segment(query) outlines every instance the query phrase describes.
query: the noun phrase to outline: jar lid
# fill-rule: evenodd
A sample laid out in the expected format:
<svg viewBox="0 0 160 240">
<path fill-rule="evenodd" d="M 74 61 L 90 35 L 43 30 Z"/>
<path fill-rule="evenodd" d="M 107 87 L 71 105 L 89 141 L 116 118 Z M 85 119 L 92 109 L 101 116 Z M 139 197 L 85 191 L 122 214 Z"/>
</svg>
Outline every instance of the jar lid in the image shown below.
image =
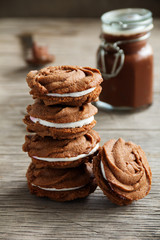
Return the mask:
<svg viewBox="0 0 160 240">
<path fill-rule="evenodd" d="M 149 10 L 145 9 L 137 8 L 128 8 L 124 9 L 120 9 L 107 12 L 101 16 L 102 24 L 102 28 L 103 32 L 114 34 L 133 34 L 151 30 L 153 27 L 153 23 L 152 14 Z"/>
</svg>

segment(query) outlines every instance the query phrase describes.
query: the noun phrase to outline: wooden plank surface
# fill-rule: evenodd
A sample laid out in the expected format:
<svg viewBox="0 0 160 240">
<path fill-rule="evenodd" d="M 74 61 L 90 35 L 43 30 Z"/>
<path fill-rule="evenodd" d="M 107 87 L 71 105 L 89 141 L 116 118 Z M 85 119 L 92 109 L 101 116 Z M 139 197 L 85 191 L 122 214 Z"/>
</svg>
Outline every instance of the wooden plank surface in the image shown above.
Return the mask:
<svg viewBox="0 0 160 240">
<path fill-rule="evenodd" d="M 153 172 L 153 182 L 150 194 L 145 198 L 129 206 L 123 207 L 116 206 L 108 201 L 99 188 L 91 195 L 88 198 L 67 203 L 58 203 L 45 199 L 41 199 L 29 194 L 26 182 L 25 173 L 30 160 L 25 153 L 22 152 L 21 147 L 24 141 L 25 127 L 21 120 L 25 113 L 25 109 L 28 104 L 32 103 L 32 99 L 28 93 L 29 90 L 25 82 L 25 76 L 30 69 L 26 66 L 22 58 L 22 51 L 18 35 L 29 31 L 33 33 L 37 42 L 49 44 L 51 51 L 55 54 L 56 58 L 55 65 L 72 64 L 87 66 L 95 66 L 95 54 L 99 43 L 100 21 L 93 19 L 62 19 L 56 20 L 52 19 L 0 19 L 0 122 L 1 126 L 0 143 L 0 239 L 5 240 L 27 240 L 74 239 L 110 239 L 131 240 L 148 239 L 160 239 L 160 106 L 160 80 L 159 66 L 160 58 L 159 54 L 160 24 L 160 20 L 155 20 L 155 25 L 150 42 L 153 46 L 155 55 L 155 64 L 154 103 L 151 107 L 144 111 L 133 113 L 107 113 L 100 110 L 96 117 L 97 123 L 95 128 L 100 134 L 102 140 L 101 145 L 110 138 L 115 138 L 122 137 L 127 140 L 131 140 L 142 146 L 146 153 Z"/>
</svg>

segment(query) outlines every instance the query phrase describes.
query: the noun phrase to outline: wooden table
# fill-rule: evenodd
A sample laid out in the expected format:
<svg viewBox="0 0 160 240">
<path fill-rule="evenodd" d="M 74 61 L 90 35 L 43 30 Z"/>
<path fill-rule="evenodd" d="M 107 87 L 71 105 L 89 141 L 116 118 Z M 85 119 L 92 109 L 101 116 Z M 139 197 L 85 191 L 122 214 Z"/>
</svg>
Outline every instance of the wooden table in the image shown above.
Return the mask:
<svg viewBox="0 0 160 240">
<path fill-rule="evenodd" d="M 39 240 L 62 239 L 89 239 L 93 240 L 108 239 L 133 240 L 146 239 L 160 239 L 160 80 L 159 82 L 160 75 L 159 71 L 160 61 L 160 46 L 159 42 L 160 36 L 160 20 L 155 20 L 155 27 L 152 32 L 151 43 L 154 49 L 155 59 L 154 103 L 151 107 L 144 111 L 135 113 L 108 113 L 100 111 L 96 117 L 97 122 L 96 129 L 102 138 L 101 145 L 111 138 L 117 138 L 121 137 L 126 140 L 130 140 L 142 146 L 147 155 L 153 174 L 153 182 L 150 194 L 145 198 L 126 207 L 118 207 L 108 201 L 99 188 L 91 195 L 88 198 L 65 203 L 59 203 L 43 198 L 39 198 L 30 194 L 28 190 L 25 175 L 30 160 L 26 154 L 22 152 L 21 147 L 24 141 L 25 129 L 22 119 L 25 113 L 25 109 L 27 105 L 33 102 L 28 89 L 25 79 L 26 75 L 29 70 L 22 58 L 22 51 L 18 35 L 25 32 L 32 32 L 39 43 L 44 42 L 50 45 L 50 50 L 55 54 L 56 58 L 55 65 L 69 64 L 87 66 L 95 66 L 95 53 L 99 43 L 100 21 L 95 19 L 70 19 L 0 19 L 0 114 L 0 128 L 1 132 L 0 137 L 0 239 L 5 240 Z"/>
</svg>

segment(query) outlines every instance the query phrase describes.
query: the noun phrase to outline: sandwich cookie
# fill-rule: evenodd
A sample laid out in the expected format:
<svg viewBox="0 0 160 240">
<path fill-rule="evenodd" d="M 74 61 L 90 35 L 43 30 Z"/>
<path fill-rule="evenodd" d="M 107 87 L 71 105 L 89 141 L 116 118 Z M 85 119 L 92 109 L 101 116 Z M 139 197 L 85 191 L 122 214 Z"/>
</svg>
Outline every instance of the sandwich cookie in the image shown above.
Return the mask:
<svg viewBox="0 0 160 240">
<path fill-rule="evenodd" d="M 28 152 L 28 155 L 32 158 L 32 162 L 39 168 L 42 167 L 47 167 L 45 166 L 56 168 L 71 168 L 76 167 L 85 162 L 91 161 L 94 155 L 96 155 L 99 149 L 99 146 L 100 138 L 97 132 L 93 130 L 91 130 L 83 136 L 81 136 L 75 139 L 67 140 L 55 140 L 51 137 L 45 137 L 43 138 L 37 135 L 26 135 L 25 140 L 25 142 L 23 146 L 23 151 Z"/>
<path fill-rule="evenodd" d="M 58 104 L 72 106 L 80 106 L 83 104 L 88 103 L 93 101 L 97 101 L 102 88 L 101 88 L 100 84 L 102 81 L 102 77 L 100 72 L 96 69 L 88 67 L 68 66 L 53 66 L 51 67 L 44 68 L 38 71 L 30 71 L 27 76 L 26 80 L 28 85 L 31 89 L 30 94 L 35 98 L 42 99 L 46 105 L 53 105 Z"/>
<path fill-rule="evenodd" d="M 97 112 L 97 108 L 90 103 L 84 105 L 80 107 L 76 107 L 58 106 L 57 105 L 53 106 L 46 106 L 42 101 L 38 100 L 32 105 L 29 105 L 27 108 L 28 115 L 25 115 L 24 122 L 27 126 L 27 130 L 30 132 L 35 132 L 42 137 L 47 136 L 51 136 L 55 139 L 69 139 L 76 138 L 86 133 L 94 127 L 96 123 L 94 116 Z"/>
<path fill-rule="evenodd" d="M 104 145 L 100 150 L 98 156 L 94 157 L 93 164 L 93 168 L 97 183 L 107 197 L 114 203 L 118 205 L 126 205 L 130 204 L 134 201 L 145 197 L 149 192 L 151 188 L 152 173 L 150 168 L 146 157 L 144 152 L 141 147 L 131 142 L 126 142 L 121 138 L 117 140 L 117 141 L 113 139 L 108 141 Z"/>
<path fill-rule="evenodd" d="M 36 164 L 31 163 L 29 167 L 26 175 L 28 183 L 28 186 L 31 193 L 41 197 L 47 197 L 53 200 L 62 202 L 66 201 L 70 201 L 79 198 L 83 198 L 87 196 L 91 193 L 95 191 L 96 187 L 96 185 L 94 177 L 92 171 L 92 167 L 90 163 L 84 164 L 77 168 L 60 169 L 48 168 L 47 167 L 41 168 L 37 168 Z"/>
</svg>

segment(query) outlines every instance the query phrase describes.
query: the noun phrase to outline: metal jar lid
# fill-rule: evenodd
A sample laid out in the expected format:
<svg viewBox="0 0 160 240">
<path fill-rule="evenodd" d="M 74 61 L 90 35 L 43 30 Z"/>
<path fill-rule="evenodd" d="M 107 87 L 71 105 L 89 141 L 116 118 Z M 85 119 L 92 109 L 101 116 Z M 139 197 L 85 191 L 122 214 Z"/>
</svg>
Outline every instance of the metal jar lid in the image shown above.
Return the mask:
<svg viewBox="0 0 160 240">
<path fill-rule="evenodd" d="M 153 27 L 153 21 L 152 14 L 149 10 L 145 9 L 137 8 L 127 8 L 125 9 L 119 9 L 104 13 L 101 17 L 102 25 L 102 30 L 107 33 L 116 35 L 123 34 L 133 34 L 142 32 L 146 31 L 150 31 Z"/>
</svg>

